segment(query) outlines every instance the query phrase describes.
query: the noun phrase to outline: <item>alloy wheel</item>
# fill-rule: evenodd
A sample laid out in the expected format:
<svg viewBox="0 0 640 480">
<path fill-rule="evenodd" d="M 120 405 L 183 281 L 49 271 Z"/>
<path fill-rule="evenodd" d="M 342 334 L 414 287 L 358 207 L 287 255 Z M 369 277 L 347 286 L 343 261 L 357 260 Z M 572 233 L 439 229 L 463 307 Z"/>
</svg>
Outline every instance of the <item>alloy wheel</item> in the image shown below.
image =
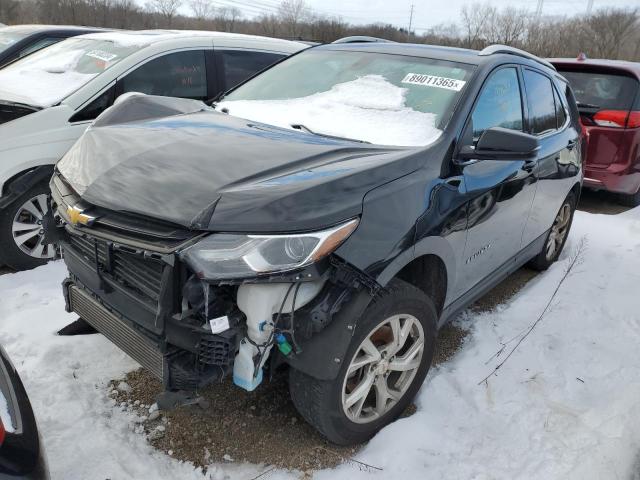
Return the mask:
<svg viewBox="0 0 640 480">
<path fill-rule="evenodd" d="M 359 346 L 349 365 L 342 388 L 342 402 L 343 410 L 348 419 L 355 423 L 369 423 L 382 417 L 403 397 L 411 385 L 421 364 L 425 341 L 423 328 L 418 319 L 411 315 L 400 314 L 387 318 L 372 330 Z"/>
<path fill-rule="evenodd" d="M 546 248 L 546 258 L 549 262 L 554 259 L 556 254 L 561 248 L 568 233 L 571 216 L 571 206 L 569 203 L 565 203 L 560 210 L 555 220 L 548 238 Z"/>
<path fill-rule="evenodd" d="M 12 235 L 15 243 L 22 252 L 34 258 L 41 259 L 48 259 L 53 258 L 56 254 L 56 246 L 51 244 L 46 245 L 41 242 L 44 238 L 43 219 L 47 211 L 47 194 L 40 194 L 29 199 L 19 208 L 14 217 L 12 224 Z"/>
</svg>

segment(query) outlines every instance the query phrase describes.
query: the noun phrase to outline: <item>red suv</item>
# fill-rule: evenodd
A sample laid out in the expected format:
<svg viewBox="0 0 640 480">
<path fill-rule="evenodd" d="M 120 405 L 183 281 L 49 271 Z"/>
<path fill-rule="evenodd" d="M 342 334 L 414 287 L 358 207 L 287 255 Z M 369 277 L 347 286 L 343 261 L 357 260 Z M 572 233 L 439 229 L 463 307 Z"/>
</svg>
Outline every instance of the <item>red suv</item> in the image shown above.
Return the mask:
<svg viewBox="0 0 640 480">
<path fill-rule="evenodd" d="M 621 203 L 631 206 L 640 205 L 640 63 L 609 60 L 589 60 L 581 56 L 577 59 L 550 59 L 559 72 L 570 82 L 577 100 L 586 141 L 585 171 L 584 186 L 593 189 L 603 189 L 618 193 Z"/>
</svg>

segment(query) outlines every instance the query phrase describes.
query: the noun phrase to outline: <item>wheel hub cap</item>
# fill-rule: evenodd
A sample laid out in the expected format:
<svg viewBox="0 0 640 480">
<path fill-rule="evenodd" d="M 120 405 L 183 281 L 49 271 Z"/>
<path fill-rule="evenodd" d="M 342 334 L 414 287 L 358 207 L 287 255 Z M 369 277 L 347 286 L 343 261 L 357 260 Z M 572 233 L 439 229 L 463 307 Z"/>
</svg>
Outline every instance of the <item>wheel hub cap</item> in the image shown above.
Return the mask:
<svg viewBox="0 0 640 480">
<path fill-rule="evenodd" d="M 385 320 L 375 327 L 361 343 L 349 365 L 342 389 L 342 400 L 343 410 L 348 419 L 356 423 L 367 423 L 378 419 L 394 407 L 404 396 L 413 382 L 421 363 L 425 340 L 422 325 L 413 315 L 395 315 Z"/>
<path fill-rule="evenodd" d="M 551 229 L 546 246 L 546 256 L 547 260 L 552 260 L 561 247 L 569 230 L 569 224 L 571 217 L 571 206 L 567 203 L 565 203 L 560 210 Z"/>
<path fill-rule="evenodd" d="M 31 257 L 39 259 L 46 259 L 53 258 L 56 253 L 55 245 L 46 245 L 42 243 L 44 236 L 44 231 L 42 225 L 44 216 L 48 211 L 46 194 L 40 194 L 28 200 L 19 208 L 14 217 L 12 224 L 12 236 L 16 245 L 22 252 Z"/>
</svg>

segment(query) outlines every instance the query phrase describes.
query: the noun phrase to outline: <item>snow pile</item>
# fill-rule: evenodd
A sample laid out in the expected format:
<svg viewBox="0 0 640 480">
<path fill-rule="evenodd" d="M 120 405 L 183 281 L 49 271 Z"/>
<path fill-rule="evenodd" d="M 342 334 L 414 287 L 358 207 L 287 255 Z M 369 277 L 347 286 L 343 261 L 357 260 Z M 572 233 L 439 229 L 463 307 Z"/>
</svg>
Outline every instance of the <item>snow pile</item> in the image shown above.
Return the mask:
<svg viewBox="0 0 640 480">
<path fill-rule="evenodd" d="M 9 413 L 7 401 L 1 391 L 0 393 L 0 423 L 1 421 L 5 431 L 10 433 L 14 431 L 13 423 L 11 417 Z"/>
<path fill-rule="evenodd" d="M 462 319 L 472 331 L 460 352 L 451 360 L 432 371 L 417 398 L 418 412 L 385 428 L 356 456 L 359 461 L 384 469 L 368 471 L 349 465 L 315 473 L 316 480 L 360 479 L 543 479 L 547 480 L 629 478 L 640 447 L 640 305 L 638 298 L 640 242 L 640 208 L 614 217 L 577 212 L 567 249 L 559 263 L 530 282 L 510 303 L 486 314 L 468 314 Z M 55 337 L 54 332 L 76 317 L 65 313 L 59 285 L 65 274 L 63 264 L 59 262 L 28 272 L 0 276 L 0 338 L 21 374 L 38 416 L 54 479 L 151 479 L 254 478 L 259 466 L 227 464 L 212 466 L 207 475 L 154 450 L 132 429 L 133 416 L 114 405 L 107 392 L 107 382 L 136 365 L 101 336 Z M 488 384 L 478 385 L 500 359 L 492 358 L 503 342 L 516 338 L 536 320 L 562 277 L 570 255 L 584 235 L 589 238 L 582 262 L 563 284 L 550 311 Z M 300 478 L 294 474 L 273 471 L 269 479 Z"/>
<path fill-rule="evenodd" d="M 97 73 L 86 74 L 75 71 L 79 61 L 85 53 L 85 50 L 77 49 L 29 58 L 21 60 L 0 70 L 0 99 L 13 100 L 15 99 L 34 106 L 48 106 L 55 103 L 72 93 L 95 77 Z"/>
<path fill-rule="evenodd" d="M 435 127 L 436 114 L 420 112 L 406 106 L 405 101 L 407 89 L 395 85 L 389 82 L 381 75 L 367 75 L 351 81 L 335 85 L 331 90 L 296 99 L 274 100 L 237 100 L 223 101 L 218 104 L 217 110 L 227 109 L 230 114 L 250 120 L 288 128 L 300 124 L 315 132 L 366 141 L 376 144 L 406 146 L 421 146 L 429 144 L 436 140 L 443 132 Z"/>
</svg>

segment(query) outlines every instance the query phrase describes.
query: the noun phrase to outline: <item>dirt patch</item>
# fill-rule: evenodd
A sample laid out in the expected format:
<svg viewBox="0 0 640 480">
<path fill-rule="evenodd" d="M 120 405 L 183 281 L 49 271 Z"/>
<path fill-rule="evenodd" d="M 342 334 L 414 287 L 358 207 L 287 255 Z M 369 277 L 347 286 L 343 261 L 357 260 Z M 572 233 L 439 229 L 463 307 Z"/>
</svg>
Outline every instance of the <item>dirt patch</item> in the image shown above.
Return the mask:
<svg viewBox="0 0 640 480">
<path fill-rule="evenodd" d="M 493 310 L 497 306 L 506 302 L 524 287 L 530 280 L 540 273 L 527 267 L 523 267 L 512 274 L 506 279 L 472 305 L 471 309 L 476 312 L 485 312 Z"/>
<path fill-rule="evenodd" d="M 140 370 L 127 374 L 124 385 L 117 381 L 112 382 L 112 395 L 123 408 L 135 411 L 144 417 L 137 430 L 147 433 L 150 442 L 157 448 L 181 460 L 186 460 L 203 467 L 213 462 L 248 462 L 304 471 L 332 467 L 344 462 L 355 454 L 360 447 L 338 447 L 327 442 L 299 416 L 289 397 L 286 374 L 280 373 L 270 382 L 266 382 L 254 392 L 246 392 L 228 381 L 208 387 L 200 393 L 209 403 L 209 407 L 189 406 L 158 414 L 149 414 L 149 408 L 154 402 L 155 395 L 161 391 L 161 383 L 145 371 Z"/>
</svg>

